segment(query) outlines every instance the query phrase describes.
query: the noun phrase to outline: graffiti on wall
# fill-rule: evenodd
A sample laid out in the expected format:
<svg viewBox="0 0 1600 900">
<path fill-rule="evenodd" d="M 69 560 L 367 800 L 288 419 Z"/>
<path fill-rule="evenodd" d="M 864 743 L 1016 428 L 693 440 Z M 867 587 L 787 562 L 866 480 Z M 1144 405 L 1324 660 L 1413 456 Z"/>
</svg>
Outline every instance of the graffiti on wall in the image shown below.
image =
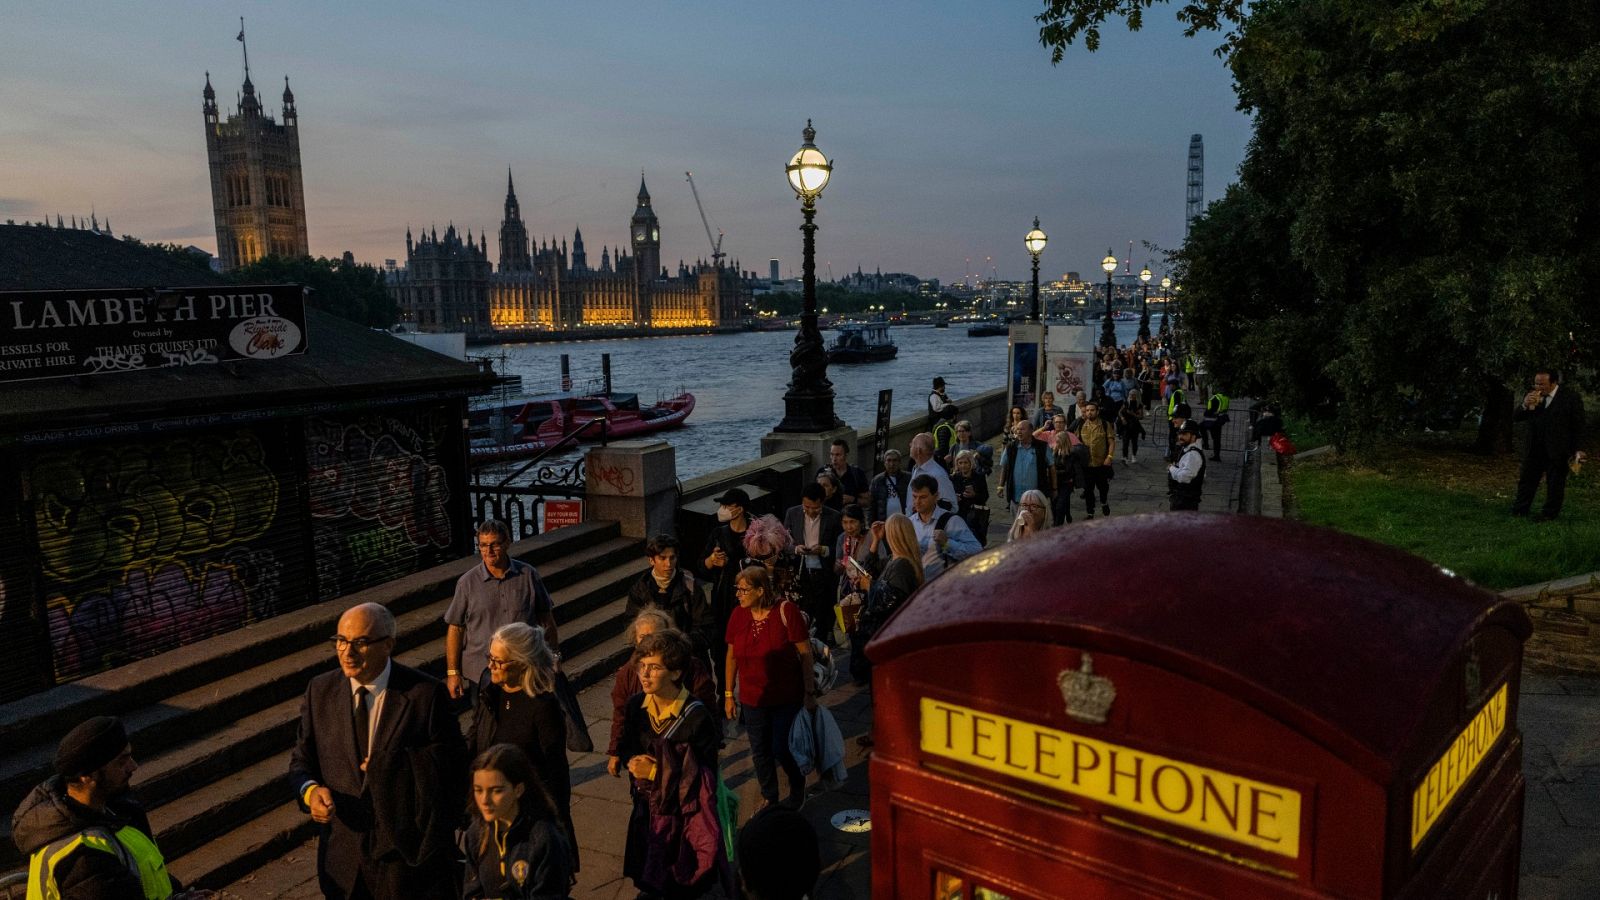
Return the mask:
<svg viewBox="0 0 1600 900">
<path fill-rule="evenodd" d="M 408 416 L 368 415 L 352 418 L 310 418 L 306 423 L 310 507 L 320 596 L 325 598 L 352 591 L 443 561 L 452 545 L 452 531 L 448 503 L 450 495 L 446 471 L 437 461 L 438 447 L 447 431 L 443 413 L 422 411 Z"/>
<path fill-rule="evenodd" d="M 282 565 L 274 550 L 259 545 L 279 518 L 280 486 L 257 435 L 241 430 L 221 434 L 181 436 L 156 443 L 102 446 L 48 453 L 36 459 L 26 477 L 57 678 L 75 677 L 158 652 L 282 611 Z"/>
</svg>

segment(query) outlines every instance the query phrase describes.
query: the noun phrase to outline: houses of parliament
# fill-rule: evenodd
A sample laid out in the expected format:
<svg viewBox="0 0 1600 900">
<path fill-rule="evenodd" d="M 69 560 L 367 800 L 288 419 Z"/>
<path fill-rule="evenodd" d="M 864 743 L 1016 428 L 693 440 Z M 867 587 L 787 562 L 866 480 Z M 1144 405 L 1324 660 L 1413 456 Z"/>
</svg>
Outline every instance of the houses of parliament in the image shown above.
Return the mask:
<svg viewBox="0 0 1600 900">
<path fill-rule="evenodd" d="M 631 253 L 604 247 L 598 265 L 591 265 L 579 228 L 569 246 L 566 240 L 531 243 L 509 171 L 507 190 L 498 241 L 498 268 L 491 266 L 486 233 L 475 239 L 469 229 L 464 238 L 451 224 L 441 237 L 435 228 L 416 237 L 406 229 L 406 267 L 389 272 L 388 285 L 399 306 L 402 321 L 415 330 L 463 332 L 479 337 L 533 330 L 566 330 L 584 326 L 645 327 L 711 327 L 735 322 L 744 315 L 751 298 L 750 275 L 740 274 L 738 266 L 698 263 L 692 268 L 680 262 L 675 276 L 662 267 L 660 259 L 660 227 L 642 176 L 629 229 Z"/>
</svg>

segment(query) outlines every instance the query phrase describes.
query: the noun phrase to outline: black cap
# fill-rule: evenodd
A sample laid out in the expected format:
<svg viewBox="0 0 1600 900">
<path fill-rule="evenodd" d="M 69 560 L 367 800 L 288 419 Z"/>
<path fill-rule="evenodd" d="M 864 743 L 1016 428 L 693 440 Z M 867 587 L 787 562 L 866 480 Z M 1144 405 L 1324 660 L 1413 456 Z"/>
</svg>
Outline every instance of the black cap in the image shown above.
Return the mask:
<svg viewBox="0 0 1600 900">
<path fill-rule="evenodd" d="M 944 378 L 935 376 L 932 381 L 933 386 L 938 387 L 944 387 L 945 383 Z"/>
<path fill-rule="evenodd" d="M 746 508 L 749 504 L 749 496 L 743 489 L 737 488 L 731 488 L 715 499 L 718 504 L 723 505 L 735 505 Z"/>
<path fill-rule="evenodd" d="M 800 898 L 812 894 L 821 869 L 819 841 L 815 831 L 808 821 L 796 811 L 775 805 L 767 807 L 754 815 L 739 833 L 737 840 L 737 854 L 741 878 L 745 885 L 764 898 Z"/>
<path fill-rule="evenodd" d="M 116 759 L 129 744 L 125 728 L 119 719 L 107 715 L 90 719 L 71 730 L 60 742 L 55 759 L 55 768 L 58 774 L 70 778 L 90 774 Z"/>
<path fill-rule="evenodd" d="M 1191 419 L 1186 421 L 1179 429 L 1179 434 L 1186 434 L 1201 435 L 1201 428 Z"/>
</svg>

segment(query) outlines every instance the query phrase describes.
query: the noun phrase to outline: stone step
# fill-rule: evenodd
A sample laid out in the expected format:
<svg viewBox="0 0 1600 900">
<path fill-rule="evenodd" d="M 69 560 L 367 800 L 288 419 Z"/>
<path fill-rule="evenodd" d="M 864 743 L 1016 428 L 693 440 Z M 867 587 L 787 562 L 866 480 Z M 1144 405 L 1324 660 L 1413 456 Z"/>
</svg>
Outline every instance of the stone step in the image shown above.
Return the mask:
<svg viewBox="0 0 1600 900">
<path fill-rule="evenodd" d="M 466 558 L 352 594 L 298 610 L 0 705 L 0 747 L 14 748 L 57 740 L 78 723 L 96 715 L 120 715 L 128 709 L 151 705 L 211 681 L 218 669 L 239 670 L 288 654 L 330 635 L 339 615 L 352 604 L 370 601 L 383 603 L 398 615 L 450 595 L 459 576 L 477 563 L 476 558 Z M 613 563 L 625 543 L 615 522 L 591 522 L 557 530 L 518 542 L 512 549 L 513 555 L 538 567 L 553 592 L 565 579 L 580 580 Z M 594 550 L 601 543 L 611 545 L 604 551 Z"/>
<path fill-rule="evenodd" d="M 309 644 L 258 665 L 228 668 L 233 673 L 123 716 L 143 765 L 136 782 L 168 858 L 189 853 L 192 845 L 214 836 L 231 848 L 230 830 L 270 811 L 284 801 L 283 776 L 298 723 L 300 699 L 308 679 L 329 668 L 332 650 L 324 644 L 333 622 Z M 567 555 L 540 568 L 555 601 L 556 617 L 573 642 L 568 649 L 568 676 L 587 684 L 618 666 L 614 641 L 624 624 L 626 589 L 646 568 L 639 541 L 617 537 L 614 529 L 585 529 L 590 546 L 566 546 Z M 442 615 L 449 602 L 449 593 L 397 616 L 397 660 L 437 675 L 442 674 L 444 649 Z M 0 758 L 0 796 L 21 796 L 49 774 L 56 737 Z M 9 821 L 0 821 L 0 868 L 22 863 L 9 839 Z M 251 843 L 228 852 L 267 852 Z M 604 656 L 583 653 L 583 647 L 605 646 Z M 354 600 L 346 597 L 337 604 L 340 612 Z"/>
</svg>

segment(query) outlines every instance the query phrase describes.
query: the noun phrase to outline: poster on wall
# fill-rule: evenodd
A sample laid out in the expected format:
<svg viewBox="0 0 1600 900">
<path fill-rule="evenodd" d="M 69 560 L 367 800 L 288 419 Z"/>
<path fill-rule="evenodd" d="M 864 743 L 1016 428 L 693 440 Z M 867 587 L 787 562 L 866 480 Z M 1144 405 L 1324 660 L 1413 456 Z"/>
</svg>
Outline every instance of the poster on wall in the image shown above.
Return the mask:
<svg viewBox="0 0 1600 900">
<path fill-rule="evenodd" d="M 1053 325 L 1049 328 L 1043 390 L 1050 390 L 1056 396 L 1056 406 L 1066 407 L 1071 405 L 1073 395 L 1080 389 L 1093 396 L 1094 346 L 1096 327 L 1083 325 Z"/>
<path fill-rule="evenodd" d="M 1039 369 L 1044 329 L 1041 324 L 1015 323 L 1010 326 L 1008 364 L 1008 406 L 1020 406 L 1030 411 L 1036 406 L 1039 387 Z"/>
<path fill-rule="evenodd" d="M 270 360 L 306 352 L 305 289 L 298 285 L 212 285 L 170 288 L 124 288 L 60 291 L 0 292 L 0 382 L 112 373 L 243 360 Z"/>
</svg>

